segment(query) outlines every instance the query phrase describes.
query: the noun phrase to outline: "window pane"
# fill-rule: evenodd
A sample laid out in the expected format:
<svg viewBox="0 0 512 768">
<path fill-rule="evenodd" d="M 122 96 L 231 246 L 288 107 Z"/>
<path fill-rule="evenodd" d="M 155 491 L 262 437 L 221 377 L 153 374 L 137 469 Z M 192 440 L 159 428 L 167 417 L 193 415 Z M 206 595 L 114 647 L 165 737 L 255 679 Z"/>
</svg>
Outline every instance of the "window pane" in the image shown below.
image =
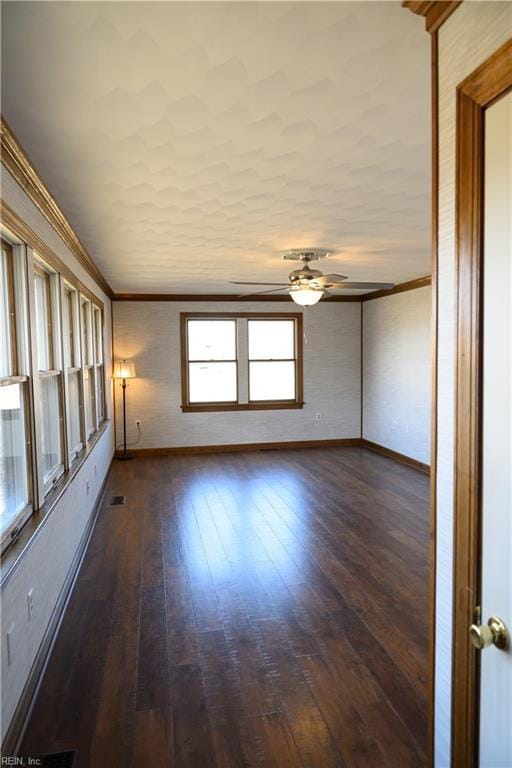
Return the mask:
<svg viewBox="0 0 512 768">
<path fill-rule="evenodd" d="M 101 314 L 100 310 L 95 308 L 94 311 L 95 342 L 96 344 L 96 363 L 100 364 L 103 363 L 103 355 L 102 332 Z"/>
<path fill-rule="evenodd" d="M 69 410 L 68 414 L 69 438 L 70 452 L 79 451 L 82 445 L 80 419 L 80 371 L 68 372 L 68 388 Z"/>
<path fill-rule="evenodd" d="M 50 369 L 51 363 L 49 341 L 49 313 L 47 283 L 47 279 L 36 273 L 34 277 L 35 283 L 36 326 L 37 335 L 38 369 L 42 371 Z"/>
<path fill-rule="evenodd" d="M 189 363 L 189 402 L 193 403 L 228 402 L 236 402 L 237 396 L 237 363 Z"/>
<path fill-rule="evenodd" d="M 82 347 L 83 361 L 84 365 L 88 365 L 92 364 L 92 342 L 91 331 L 90 302 L 83 302 L 81 306 L 82 314 Z"/>
<path fill-rule="evenodd" d="M 12 523 L 29 502 L 28 488 L 27 445 L 26 447 L 23 384 L 0 387 L 0 507 L 1 533 Z"/>
<path fill-rule="evenodd" d="M 260 400 L 295 400 L 295 363 L 291 361 L 289 362 L 249 362 L 249 389 L 251 401 Z"/>
<path fill-rule="evenodd" d="M 64 344 L 64 358 L 66 367 L 75 367 L 74 331 L 74 317 L 73 306 L 74 296 L 72 292 L 68 290 L 65 290 L 65 304 L 64 311 L 65 321 Z"/>
<path fill-rule="evenodd" d="M 236 360 L 236 320 L 189 320 L 187 324 L 188 330 L 188 360 Z"/>
<path fill-rule="evenodd" d="M 46 483 L 52 474 L 62 463 L 61 419 L 60 376 L 56 375 L 40 377 L 40 395 L 42 418 L 42 441 L 43 481 Z"/>
<path fill-rule="evenodd" d="M 0 268 L 1 269 L 0 280 L 0 376 L 8 376 L 12 375 L 12 363 L 11 336 L 10 325 L 11 321 L 10 314 L 11 309 L 10 304 L 9 287 L 8 256 L 2 245 Z"/>
<path fill-rule="evenodd" d="M 88 438 L 95 430 L 95 399 L 94 386 L 93 369 L 90 367 L 84 368 L 85 410 L 86 432 Z"/>
<path fill-rule="evenodd" d="M 295 356 L 294 329 L 295 323 L 293 320 L 248 320 L 248 326 L 249 348 L 249 359 L 293 359 Z"/>
<path fill-rule="evenodd" d="M 99 364 L 96 369 L 96 398 L 98 413 L 98 421 L 103 421 L 105 417 L 104 408 L 104 387 L 103 366 Z"/>
</svg>

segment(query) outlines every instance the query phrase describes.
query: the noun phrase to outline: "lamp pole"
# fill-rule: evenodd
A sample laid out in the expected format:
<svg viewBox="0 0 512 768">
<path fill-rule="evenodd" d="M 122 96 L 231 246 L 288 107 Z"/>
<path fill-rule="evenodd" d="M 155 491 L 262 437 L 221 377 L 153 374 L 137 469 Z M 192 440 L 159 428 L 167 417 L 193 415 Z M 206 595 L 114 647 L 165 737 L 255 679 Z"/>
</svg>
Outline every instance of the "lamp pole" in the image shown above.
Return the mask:
<svg viewBox="0 0 512 768">
<path fill-rule="evenodd" d="M 126 379 L 124 378 L 122 379 L 123 401 L 123 426 L 124 446 L 124 450 L 122 455 L 118 456 L 118 459 L 123 460 L 130 460 L 134 458 L 132 454 L 127 454 L 126 424 Z"/>
</svg>

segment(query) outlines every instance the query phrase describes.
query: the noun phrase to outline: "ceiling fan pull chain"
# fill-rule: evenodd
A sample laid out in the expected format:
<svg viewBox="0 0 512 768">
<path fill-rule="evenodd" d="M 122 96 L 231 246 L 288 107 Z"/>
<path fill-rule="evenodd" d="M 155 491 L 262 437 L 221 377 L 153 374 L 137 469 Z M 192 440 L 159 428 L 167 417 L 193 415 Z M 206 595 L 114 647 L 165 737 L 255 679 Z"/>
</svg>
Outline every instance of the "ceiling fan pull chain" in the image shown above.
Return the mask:
<svg viewBox="0 0 512 768">
<path fill-rule="evenodd" d="M 303 315 L 303 340 L 305 345 L 307 345 L 308 341 L 307 340 L 307 326 L 306 322 L 307 316 L 307 308 L 308 307 L 304 306 Z"/>
</svg>

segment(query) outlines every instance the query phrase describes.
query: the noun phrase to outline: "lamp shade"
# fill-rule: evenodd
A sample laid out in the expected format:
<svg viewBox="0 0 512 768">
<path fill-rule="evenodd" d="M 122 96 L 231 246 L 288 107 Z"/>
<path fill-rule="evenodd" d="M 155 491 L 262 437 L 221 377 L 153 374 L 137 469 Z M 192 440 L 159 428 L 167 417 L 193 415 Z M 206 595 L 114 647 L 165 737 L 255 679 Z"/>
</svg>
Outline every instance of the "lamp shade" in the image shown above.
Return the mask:
<svg viewBox="0 0 512 768">
<path fill-rule="evenodd" d="M 289 293 L 294 302 L 302 306 L 311 306 L 319 302 L 323 294 L 323 290 L 319 289 L 313 289 L 306 287 L 298 287 L 290 289 Z"/>
<path fill-rule="evenodd" d="M 120 361 L 115 361 L 113 374 L 114 378 L 119 379 L 130 379 L 136 377 L 135 366 L 134 361 L 129 361 L 124 360 Z"/>
</svg>

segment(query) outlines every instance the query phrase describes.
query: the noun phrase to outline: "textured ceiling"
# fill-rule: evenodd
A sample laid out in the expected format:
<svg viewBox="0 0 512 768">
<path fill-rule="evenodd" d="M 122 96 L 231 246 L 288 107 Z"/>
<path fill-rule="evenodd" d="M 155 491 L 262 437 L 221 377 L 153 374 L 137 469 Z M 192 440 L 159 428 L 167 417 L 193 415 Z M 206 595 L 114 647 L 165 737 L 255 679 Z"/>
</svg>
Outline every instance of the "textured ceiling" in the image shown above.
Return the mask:
<svg viewBox="0 0 512 768">
<path fill-rule="evenodd" d="M 280 260 L 279 251 L 288 247 L 321 246 L 336 249 L 336 256 L 319 267 L 348 275 L 351 280 L 404 281 L 429 273 L 430 236 L 429 231 L 429 39 L 420 20 L 394 2 L 34 2 L 2 2 L 3 113 L 96 263 L 116 291 L 237 292 L 228 280 L 281 280 L 291 268 Z"/>
</svg>

